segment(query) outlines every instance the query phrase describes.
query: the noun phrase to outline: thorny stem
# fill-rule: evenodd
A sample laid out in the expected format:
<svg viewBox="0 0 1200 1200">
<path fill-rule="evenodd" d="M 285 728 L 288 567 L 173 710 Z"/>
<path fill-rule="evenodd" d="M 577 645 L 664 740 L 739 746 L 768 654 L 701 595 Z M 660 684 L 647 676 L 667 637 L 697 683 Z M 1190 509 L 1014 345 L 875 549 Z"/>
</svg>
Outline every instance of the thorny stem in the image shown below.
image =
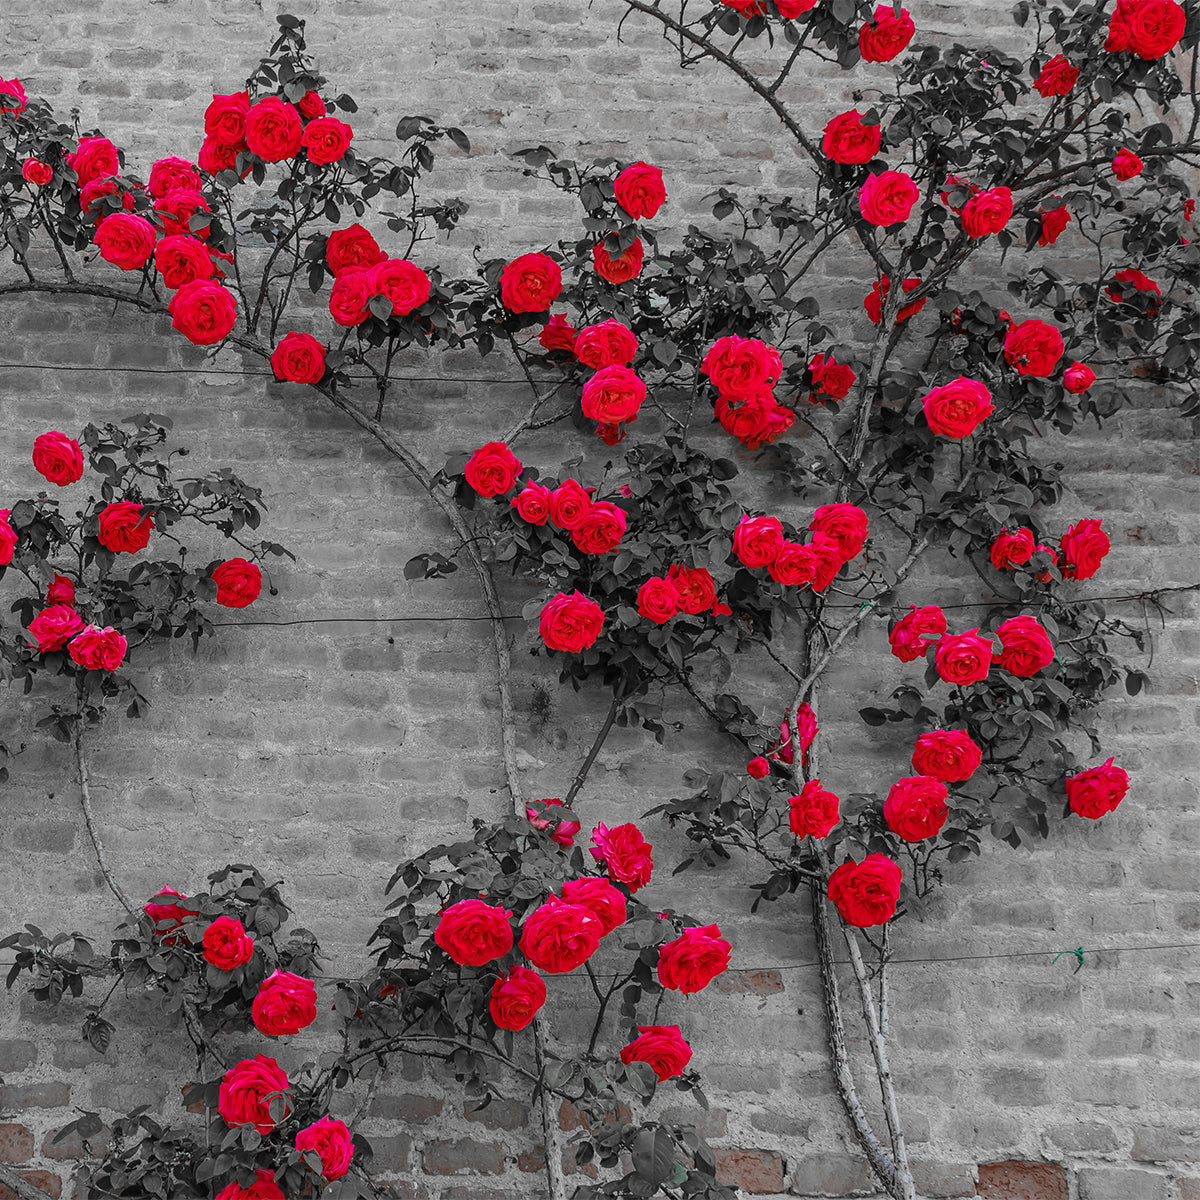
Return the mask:
<svg viewBox="0 0 1200 1200">
<path fill-rule="evenodd" d="M 89 779 L 82 743 L 82 716 L 77 715 L 72 728 L 72 737 L 77 767 L 81 804 L 86 824 L 95 852 L 99 867 L 110 890 L 131 916 L 138 911 L 119 884 L 109 866 L 103 841 L 100 836 L 91 802 Z"/>
</svg>

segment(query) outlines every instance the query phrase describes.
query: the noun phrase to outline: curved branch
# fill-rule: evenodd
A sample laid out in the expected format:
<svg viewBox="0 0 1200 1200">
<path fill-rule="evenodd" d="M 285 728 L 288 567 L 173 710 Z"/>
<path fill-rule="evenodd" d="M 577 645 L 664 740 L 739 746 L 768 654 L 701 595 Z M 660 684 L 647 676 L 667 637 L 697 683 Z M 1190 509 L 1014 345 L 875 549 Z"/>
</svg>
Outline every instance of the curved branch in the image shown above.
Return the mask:
<svg viewBox="0 0 1200 1200">
<path fill-rule="evenodd" d="M 20 1200 L 55 1200 L 50 1194 L 31 1183 L 15 1169 L 0 1162 L 0 1184 L 7 1188 Z"/>
<path fill-rule="evenodd" d="M 139 912 L 119 884 L 109 866 L 103 841 L 100 836 L 91 802 L 89 779 L 82 743 L 82 719 L 76 719 L 73 728 L 73 740 L 80 790 L 81 805 L 98 864 L 109 888 L 130 915 Z"/>
</svg>

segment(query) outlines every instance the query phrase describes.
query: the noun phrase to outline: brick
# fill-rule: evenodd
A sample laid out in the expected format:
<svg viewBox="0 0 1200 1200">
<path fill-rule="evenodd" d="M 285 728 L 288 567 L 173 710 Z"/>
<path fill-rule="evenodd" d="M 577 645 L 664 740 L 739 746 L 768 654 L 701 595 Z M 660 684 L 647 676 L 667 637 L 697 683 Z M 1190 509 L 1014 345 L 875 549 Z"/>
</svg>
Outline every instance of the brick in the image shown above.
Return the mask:
<svg viewBox="0 0 1200 1200">
<path fill-rule="evenodd" d="M 975 1168 L 970 1165 L 915 1162 L 909 1164 L 917 1191 L 920 1196 L 940 1199 L 975 1195 Z"/>
<path fill-rule="evenodd" d="M 781 1192 L 783 1188 L 783 1166 L 781 1157 L 778 1152 L 763 1150 L 719 1149 L 715 1151 L 716 1165 L 716 1176 L 719 1183 L 736 1186 L 753 1195 L 772 1194 Z"/>
<path fill-rule="evenodd" d="M 16 1110 L 34 1108 L 63 1108 L 69 1104 L 71 1088 L 69 1084 L 61 1082 L 40 1082 L 27 1084 L 10 1084 L 0 1085 L 0 1112 L 10 1112 Z"/>
<path fill-rule="evenodd" d="M 986 1200 L 1069 1200 L 1069 1185 L 1066 1171 L 1060 1164 L 1017 1160 L 980 1164 L 978 1172 L 978 1195 Z"/>
<path fill-rule="evenodd" d="M 25 1162 L 31 1157 L 34 1146 L 34 1136 L 26 1126 L 14 1123 L 0 1124 L 0 1162 L 16 1164 Z"/>
<path fill-rule="evenodd" d="M 1166 1177 L 1145 1171 L 1097 1168 L 1083 1168 L 1078 1173 L 1079 1200 L 1169 1200 L 1168 1182 Z"/>
<path fill-rule="evenodd" d="M 426 1144 L 422 1151 L 422 1168 L 427 1175 L 454 1175 L 462 1173 L 486 1175 L 500 1175 L 505 1169 L 503 1148 L 496 1142 L 486 1143 L 464 1138 L 451 1140 L 435 1140 Z"/>
<path fill-rule="evenodd" d="M 442 1111 L 444 1102 L 441 1098 L 409 1094 L 396 1096 L 376 1095 L 373 1099 L 369 1110 L 371 1115 L 408 1124 L 423 1124 L 438 1116 Z"/>
<path fill-rule="evenodd" d="M 74 1131 L 55 1143 L 56 1130 L 52 1130 L 45 1135 L 42 1141 L 41 1152 L 43 1157 L 58 1161 L 71 1161 L 85 1157 L 84 1139 Z M 102 1128 L 86 1140 L 92 1148 L 103 1147 L 107 1142 L 110 1131 L 106 1128 Z"/>
<path fill-rule="evenodd" d="M 59 1176 L 48 1171 L 39 1169 L 35 1170 L 21 1170 L 16 1172 L 30 1184 L 38 1188 L 56 1200 L 62 1195 L 62 1181 Z M 0 1200 L 18 1200 L 17 1194 L 5 1185 L 0 1184 Z"/>
<path fill-rule="evenodd" d="M 37 1058 L 37 1047 L 32 1041 L 24 1040 L 0 1040 L 0 1072 L 22 1070 L 34 1064 Z"/>
<path fill-rule="evenodd" d="M 1152 1162 L 1200 1162 L 1200 1135 L 1194 1127 L 1186 1130 L 1161 1128 L 1142 1128 L 1135 1131 L 1134 1143 L 1130 1155 L 1134 1160 Z"/>
<path fill-rule="evenodd" d="M 805 1196 L 824 1196 L 837 1197 L 875 1194 L 876 1188 L 873 1176 L 864 1159 L 819 1153 L 802 1155 L 798 1160 L 789 1181 L 790 1191 L 794 1194 Z"/>
<path fill-rule="evenodd" d="M 463 1114 L 468 1121 L 479 1123 L 491 1129 L 513 1130 L 522 1128 L 528 1124 L 530 1113 L 528 1105 L 517 1101 L 502 1099 L 494 1099 L 483 1108 L 479 1108 L 476 1101 L 469 1099 L 463 1103 Z"/>
<path fill-rule="evenodd" d="M 1117 1149 L 1119 1142 L 1114 1129 L 1109 1125 L 1092 1122 L 1078 1122 L 1073 1124 L 1052 1126 L 1047 1129 L 1047 1136 L 1051 1143 L 1063 1150 L 1070 1152 L 1083 1153 L 1088 1152 L 1109 1153 Z"/>
</svg>

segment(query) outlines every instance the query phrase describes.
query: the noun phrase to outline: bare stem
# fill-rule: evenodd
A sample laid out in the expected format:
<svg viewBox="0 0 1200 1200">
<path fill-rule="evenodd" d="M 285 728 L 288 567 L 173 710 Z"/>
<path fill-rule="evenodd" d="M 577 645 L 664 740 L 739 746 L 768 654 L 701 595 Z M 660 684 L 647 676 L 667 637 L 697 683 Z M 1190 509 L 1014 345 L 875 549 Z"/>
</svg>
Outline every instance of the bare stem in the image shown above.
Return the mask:
<svg viewBox="0 0 1200 1200">
<path fill-rule="evenodd" d="M 95 852 L 98 864 L 109 888 L 130 915 L 138 911 L 119 884 L 109 866 L 103 842 L 99 834 L 91 801 L 89 779 L 82 743 L 82 718 L 77 718 L 73 726 L 73 739 L 79 781 L 81 802 L 86 824 Z"/>
</svg>

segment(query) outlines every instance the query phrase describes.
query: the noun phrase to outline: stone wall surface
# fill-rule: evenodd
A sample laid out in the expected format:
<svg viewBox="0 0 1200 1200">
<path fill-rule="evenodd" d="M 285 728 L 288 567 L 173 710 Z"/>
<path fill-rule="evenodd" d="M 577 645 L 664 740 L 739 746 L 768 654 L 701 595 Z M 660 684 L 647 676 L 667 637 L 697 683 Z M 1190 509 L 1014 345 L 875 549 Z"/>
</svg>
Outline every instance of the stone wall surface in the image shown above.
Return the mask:
<svg viewBox="0 0 1200 1200">
<path fill-rule="evenodd" d="M 233 353 L 209 364 L 160 320 L 128 316 L 96 302 L 37 298 L 0 306 L 0 499 L 39 490 L 27 449 L 36 434 L 151 411 L 168 414 L 202 467 L 229 464 L 265 490 L 270 536 L 297 552 L 267 594 L 193 654 L 178 644 L 152 661 L 143 688 L 154 704 L 144 720 L 111 719 L 88 746 L 95 803 L 113 864 L 133 895 L 200 888 L 209 869 L 242 860 L 283 881 L 297 921 L 319 935 L 333 975 L 357 973 L 395 861 L 505 810 L 490 634 L 482 608 L 467 571 L 431 584 L 404 581 L 403 563 L 449 537 L 421 490 L 372 442 L 304 389 L 276 384 Z M 1200 641 L 1194 596 L 1180 595 L 1159 630 L 1152 689 L 1108 708 L 1105 746 L 1133 775 L 1131 797 L 1100 826 L 1057 820 L 1048 843 L 1016 851 L 988 844 L 981 860 L 948 870 L 944 892 L 896 932 L 893 1051 L 921 1196 L 999 1200 L 1197 1200 L 1200 1192 L 1200 960 L 1194 948 L 1149 953 L 1107 948 L 1199 942 L 1196 698 Z M 671 47 L 635 18 L 616 36 L 620 3 L 598 1 L 304 0 L 295 4 L 324 73 L 357 98 L 356 146 L 390 153 L 395 118 L 417 112 L 468 130 L 473 152 L 441 158 L 432 189 L 468 198 L 472 208 L 447 245 L 423 249 L 454 267 L 479 243 L 489 258 L 537 248 L 576 228 L 570 202 L 522 173 L 505 153 L 538 143 L 662 165 L 672 198 L 657 225 L 666 241 L 710 211 L 704 195 L 723 185 L 781 193 L 807 186 L 801 164 L 769 115 L 736 81 L 703 67 L 681 75 Z M 840 1111 L 827 1064 L 819 988 L 804 902 L 793 898 L 751 917 L 740 866 L 669 880 L 684 838 L 651 821 L 660 877 L 643 895 L 722 924 L 740 970 L 671 1010 L 692 1041 L 712 1105 L 701 1126 L 719 1148 L 722 1176 L 755 1196 L 872 1196 L 872 1182 Z M 273 35 L 274 8 L 246 0 L 9 0 L 0 9 L 0 71 L 115 139 L 144 171 L 159 155 L 196 152 L 209 95 L 236 90 Z M 82 1107 L 110 1117 L 143 1102 L 176 1116 L 190 1055 L 182 1030 L 147 1013 L 151 1038 L 125 1025 L 104 1057 L 80 1042 L 81 1003 L 49 1013 L 13 992 L 0 996 L 0 1162 L 17 1164 L 52 1195 L 70 1195 L 78 1142 L 51 1138 Z M 1115 543 L 1095 594 L 1115 594 L 1196 580 L 1197 456 L 1159 389 L 1131 382 L 1132 402 L 1106 431 L 1054 439 L 1074 482 L 1061 522 L 1101 515 Z M 540 1196 L 540 1147 L 524 1098 L 475 1114 L 429 1064 L 407 1059 L 377 1092 L 364 1125 L 383 1175 L 414 1200 Z M 70 752 L 32 729 L 36 705 L 10 694 L 0 702 L 0 738 L 26 744 L 1 795 L 0 933 L 27 921 L 101 936 L 119 916 L 96 868 L 79 811 Z M 526 403 L 509 362 L 413 356 L 389 416 L 429 459 L 497 437 Z M 869 623 L 822 691 L 826 784 L 838 792 L 882 789 L 907 761 L 904 733 L 866 729 L 855 710 L 884 699 L 907 671 L 888 656 L 882 623 Z M 627 821 L 678 793 L 689 766 L 722 766 L 737 749 L 715 745 L 697 712 L 680 707 L 665 748 L 636 730 L 614 730 L 580 800 L 584 821 Z M 523 776 L 529 795 L 563 795 L 604 714 L 596 696 L 562 690 L 519 619 L 513 623 Z M 912 0 L 918 28 L 946 38 L 987 30 L 1007 50 L 1028 46 L 1001 6 Z M 819 130 L 868 76 L 805 74 L 788 86 L 810 129 Z M 865 259 L 830 271 L 822 303 L 860 333 Z M 946 564 L 907 583 L 903 603 L 975 594 Z M 580 449 L 561 431 L 532 438 L 522 456 L 550 471 Z M 551 1003 L 569 1016 L 580 985 L 574 976 L 550 979 Z M 764 677 L 750 692 L 764 710 L 783 694 Z M 1054 951 L 1087 948 L 1082 971 Z M 509 585 L 506 610 L 517 614 L 526 594 Z M 796 503 L 767 493 L 775 512 Z"/>
</svg>

